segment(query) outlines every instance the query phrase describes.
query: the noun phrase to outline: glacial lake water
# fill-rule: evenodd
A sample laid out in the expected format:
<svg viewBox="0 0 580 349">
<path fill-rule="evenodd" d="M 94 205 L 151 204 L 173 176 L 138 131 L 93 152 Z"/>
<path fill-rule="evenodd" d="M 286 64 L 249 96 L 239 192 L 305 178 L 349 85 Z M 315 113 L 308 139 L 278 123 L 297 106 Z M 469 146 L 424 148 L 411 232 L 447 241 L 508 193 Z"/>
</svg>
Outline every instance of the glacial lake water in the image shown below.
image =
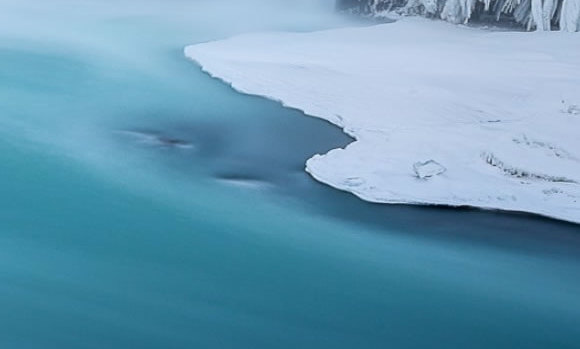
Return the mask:
<svg viewBox="0 0 580 349">
<path fill-rule="evenodd" d="M 182 56 L 183 46 L 254 30 L 313 30 L 350 25 L 346 20 L 325 12 L 327 3 L 251 0 L 244 6 L 233 0 L 68 1 L 0 0 L 0 349 L 147 348 L 578 348 L 580 344 L 580 227 L 527 215 L 436 208 L 372 205 L 313 181 L 303 170 L 306 158 L 349 143 L 349 138 L 332 125 L 260 98 L 241 95 L 210 77 Z"/>
</svg>

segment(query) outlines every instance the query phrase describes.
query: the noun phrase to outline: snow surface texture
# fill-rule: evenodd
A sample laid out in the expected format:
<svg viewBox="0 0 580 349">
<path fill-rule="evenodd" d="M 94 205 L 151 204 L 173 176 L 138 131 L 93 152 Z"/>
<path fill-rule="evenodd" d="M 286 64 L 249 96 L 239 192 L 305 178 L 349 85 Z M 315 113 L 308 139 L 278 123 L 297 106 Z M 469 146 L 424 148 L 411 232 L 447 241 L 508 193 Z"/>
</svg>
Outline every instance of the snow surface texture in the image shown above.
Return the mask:
<svg viewBox="0 0 580 349">
<path fill-rule="evenodd" d="M 490 32 L 417 18 L 408 18 L 395 23 L 363 28 L 351 28 L 310 33 L 275 33 L 249 34 L 222 41 L 194 45 L 185 49 L 186 56 L 199 63 L 206 72 L 230 84 L 240 92 L 267 97 L 338 125 L 357 140 L 343 148 L 307 160 L 307 171 L 318 180 L 372 202 L 464 206 L 529 212 L 580 223 L 580 45 L 580 34 L 555 32 Z"/>
<path fill-rule="evenodd" d="M 423 15 L 429 17 L 442 19 L 454 23 L 467 23 L 474 17 L 487 17 L 487 21 L 492 20 L 498 21 L 502 18 L 508 18 L 524 25 L 529 30 L 533 28 L 542 31 L 551 30 L 553 26 L 559 26 L 560 30 L 573 32 L 580 31 L 580 0 L 337 0 L 336 5 L 337 9 L 381 17 L 390 17 L 394 14 L 399 15 Z"/>
</svg>

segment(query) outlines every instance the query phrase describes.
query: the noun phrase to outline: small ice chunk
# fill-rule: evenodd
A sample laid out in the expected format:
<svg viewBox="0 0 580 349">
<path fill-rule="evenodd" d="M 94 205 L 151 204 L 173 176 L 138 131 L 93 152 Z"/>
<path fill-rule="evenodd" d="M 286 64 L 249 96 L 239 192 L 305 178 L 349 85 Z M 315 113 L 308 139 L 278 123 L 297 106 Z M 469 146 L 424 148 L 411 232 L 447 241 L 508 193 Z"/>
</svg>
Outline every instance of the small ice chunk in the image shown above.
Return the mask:
<svg viewBox="0 0 580 349">
<path fill-rule="evenodd" d="M 413 166 L 413 170 L 416 176 L 420 179 L 428 179 L 446 172 L 447 169 L 435 160 L 430 160 L 423 162 L 416 162 Z"/>
</svg>

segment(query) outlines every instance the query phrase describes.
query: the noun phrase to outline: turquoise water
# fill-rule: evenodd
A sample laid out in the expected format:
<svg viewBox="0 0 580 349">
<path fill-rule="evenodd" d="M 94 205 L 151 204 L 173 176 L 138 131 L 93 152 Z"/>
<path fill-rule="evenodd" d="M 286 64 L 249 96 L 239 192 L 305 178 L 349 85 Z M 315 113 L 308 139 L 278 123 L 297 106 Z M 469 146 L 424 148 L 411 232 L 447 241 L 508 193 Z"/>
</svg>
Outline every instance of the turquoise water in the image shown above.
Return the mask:
<svg viewBox="0 0 580 349">
<path fill-rule="evenodd" d="M 0 0 L 0 348 L 543 348 L 577 348 L 580 344 L 580 227 L 524 215 L 367 204 L 312 181 L 303 171 L 304 160 L 313 154 L 347 144 L 350 140 L 333 126 L 259 98 L 240 95 L 206 75 L 182 57 L 181 47 L 250 30 L 309 30 L 348 25 L 312 2 L 280 9 L 284 2 L 254 0 L 244 7 L 233 1 L 56 1 L 52 2 Z"/>
</svg>

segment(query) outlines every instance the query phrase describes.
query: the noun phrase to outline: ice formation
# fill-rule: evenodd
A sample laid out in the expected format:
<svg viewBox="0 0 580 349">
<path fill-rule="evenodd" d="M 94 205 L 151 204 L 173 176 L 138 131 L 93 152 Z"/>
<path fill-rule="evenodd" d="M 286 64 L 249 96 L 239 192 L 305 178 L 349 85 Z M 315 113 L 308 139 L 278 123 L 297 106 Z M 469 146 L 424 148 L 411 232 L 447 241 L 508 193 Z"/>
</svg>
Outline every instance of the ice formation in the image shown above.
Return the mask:
<svg viewBox="0 0 580 349">
<path fill-rule="evenodd" d="M 580 0 L 337 0 L 337 9 L 360 12 L 365 14 L 378 15 L 392 13 L 407 15 L 412 14 L 418 14 L 430 17 L 439 18 L 454 23 L 467 23 L 474 17 L 488 21 L 498 21 L 503 20 L 514 21 L 523 25 L 529 30 L 534 28 L 542 31 L 554 28 L 572 32 L 580 30 Z"/>
</svg>

